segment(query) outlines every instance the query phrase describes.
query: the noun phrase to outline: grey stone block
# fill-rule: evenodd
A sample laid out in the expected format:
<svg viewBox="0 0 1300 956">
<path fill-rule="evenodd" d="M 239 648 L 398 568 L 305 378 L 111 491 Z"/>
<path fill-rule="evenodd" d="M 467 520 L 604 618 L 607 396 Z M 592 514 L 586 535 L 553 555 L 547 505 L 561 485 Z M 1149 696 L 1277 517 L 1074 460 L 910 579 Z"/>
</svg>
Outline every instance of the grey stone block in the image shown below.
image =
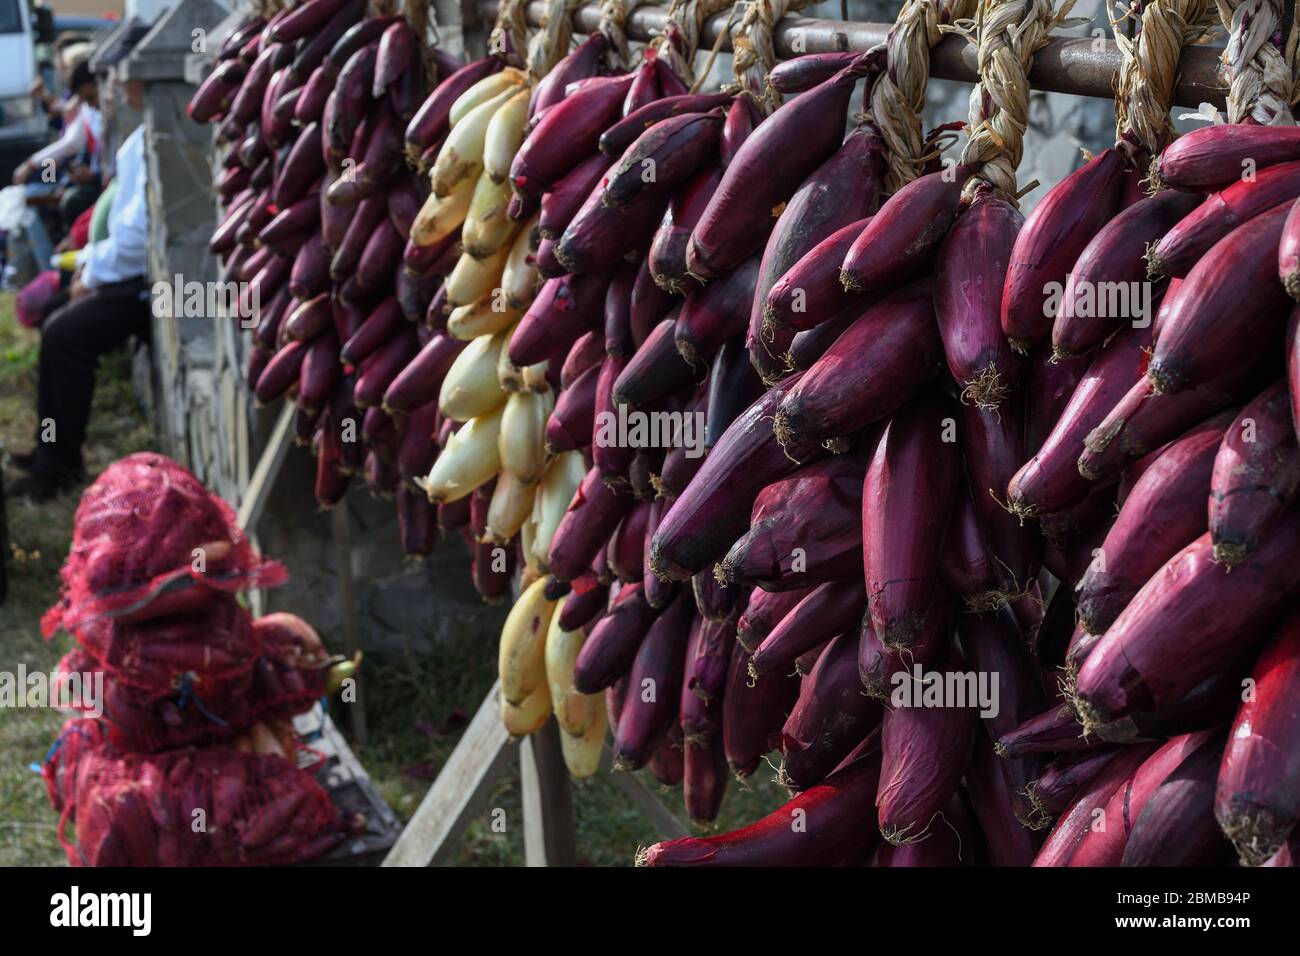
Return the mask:
<svg viewBox="0 0 1300 956">
<path fill-rule="evenodd" d="M 187 57 L 195 51 L 195 30 L 203 31 L 204 35 L 222 23 L 229 15 L 229 8 L 216 0 L 182 0 L 161 16 L 149 32 L 119 67 L 123 79 L 150 82 L 165 80 L 185 81 Z"/>
</svg>

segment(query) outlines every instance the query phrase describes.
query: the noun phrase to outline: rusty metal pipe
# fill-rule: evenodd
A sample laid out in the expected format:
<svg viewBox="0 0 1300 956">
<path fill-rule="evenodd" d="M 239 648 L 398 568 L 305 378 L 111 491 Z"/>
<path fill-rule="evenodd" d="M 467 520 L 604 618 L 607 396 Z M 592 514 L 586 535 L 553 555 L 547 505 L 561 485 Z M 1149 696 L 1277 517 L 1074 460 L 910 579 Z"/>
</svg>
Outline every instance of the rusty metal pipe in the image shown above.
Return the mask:
<svg viewBox="0 0 1300 956">
<path fill-rule="evenodd" d="M 1036 56 L 1030 77 L 1036 90 L 1113 99 L 1112 86 L 1121 58 L 1113 40 L 1060 36 L 1053 38 Z M 778 55 L 785 59 L 803 53 L 868 50 L 885 40 L 891 24 L 788 17 L 779 22 L 774 35 Z M 1175 106 L 1195 108 L 1205 101 L 1223 109 L 1227 90 L 1219 59 L 1221 49 L 1211 47 L 1184 48 L 1180 61 Z M 962 38 L 949 35 L 931 53 L 931 75 L 936 78 L 973 83 L 977 78 L 975 49 Z M 629 37 L 643 42 L 662 31 L 667 19 L 665 7 L 641 6 L 634 9 L 626 22 Z M 586 4 L 572 14 L 577 33 L 592 33 L 600 18 L 597 4 Z M 724 28 L 729 14 L 720 12 L 703 26 L 701 48 L 710 48 Z M 544 3 L 534 0 L 527 7 L 527 21 L 532 26 L 540 25 Z M 496 17 L 498 0 L 486 0 L 478 6 L 482 17 L 490 24 Z M 722 49 L 730 50 L 729 39 L 724 39 Z"/>
</svg>

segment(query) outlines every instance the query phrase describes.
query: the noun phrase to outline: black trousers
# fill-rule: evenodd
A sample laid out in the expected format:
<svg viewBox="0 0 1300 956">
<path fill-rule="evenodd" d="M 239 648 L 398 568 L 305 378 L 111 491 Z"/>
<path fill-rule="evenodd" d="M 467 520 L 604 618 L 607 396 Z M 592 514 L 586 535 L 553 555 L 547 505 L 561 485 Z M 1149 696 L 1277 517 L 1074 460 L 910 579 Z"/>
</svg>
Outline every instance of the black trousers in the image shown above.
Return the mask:
<svg viewBox="0 0 1300 956">
<path fill-rule="evenodd" d="M 130 336 L 149 337 L 151 310 L 143 277 L 100 287 L 81 299 L 70 301 L 53 312 L 42 325 L 39 357 L 38 410 L 35 472 L 53 480 L 74 479 L 83 472 L 82 451 L 93 398 L 96 372 L 102 356 L 124 345 Z"/>
<path fill-rule="evenodd" d="M 59 203 L 59 208 L 65 235 L 70 231 L 74 222 L 84 211 L 95 204 L 102 190 L 97 181 L 83 184 L 72 184 L 65 188 Z"/>
</svg>

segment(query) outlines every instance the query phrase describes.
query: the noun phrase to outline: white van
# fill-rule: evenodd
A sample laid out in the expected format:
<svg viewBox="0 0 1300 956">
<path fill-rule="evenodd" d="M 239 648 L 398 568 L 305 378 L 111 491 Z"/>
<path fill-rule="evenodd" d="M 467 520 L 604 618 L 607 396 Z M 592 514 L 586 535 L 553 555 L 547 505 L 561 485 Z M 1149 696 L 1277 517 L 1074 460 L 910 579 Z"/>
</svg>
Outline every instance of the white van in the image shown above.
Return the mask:
<svg viewBox="0 0 1300 956">
<path fill-rule="evenodd" d="M 0 0 L 0 187 L 9 183 L 15 165 L 49 142 L 48 118 L 38 108 L 29 90 L 37 76 L 36 43 L 45 38 L 38 37 L 38 29 L 26 0 Z M 38 8 L 43 12 L 41 28 L 52 35 L 53 25 L 47 8 Z"/>
</svg>

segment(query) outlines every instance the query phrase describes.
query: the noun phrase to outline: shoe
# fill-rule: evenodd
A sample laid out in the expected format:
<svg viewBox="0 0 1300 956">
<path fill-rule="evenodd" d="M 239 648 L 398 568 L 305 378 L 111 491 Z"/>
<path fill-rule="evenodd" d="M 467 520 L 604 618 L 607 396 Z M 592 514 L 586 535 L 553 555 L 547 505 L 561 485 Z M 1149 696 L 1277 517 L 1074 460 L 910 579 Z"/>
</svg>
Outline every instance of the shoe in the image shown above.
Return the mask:
<svg viewBox="0 0 1300 956">
<path fill-rule="evenodd" d="M 54 499 L 72 487 L 70 483 L 53 480 L 41 475 L 33 473 L 26 475 L 15 482 L 4 491 L 7 499 L 26 501 L 32 503 L 43 503 Z"/>
<path fill-rule="evenodd" d="M 12 466 L 21 471 L 30 474 L 35 472 L 37 452 L 34 450 L 29 452 L 12 452 L 7 455 L 7 459 Z M 86 482 L 84 469 L 79 468 L 74 471 L 66 472 L 64 480 L 67 485 Z"/>
<path fill-rule="evenodd" d="M 10 463 L 15 467 L 27 473 L 31 473 L 35 464 L 36 454 L 34 450 L 29 452 L 10 452 L 7 457 Z"/>
</svg>

